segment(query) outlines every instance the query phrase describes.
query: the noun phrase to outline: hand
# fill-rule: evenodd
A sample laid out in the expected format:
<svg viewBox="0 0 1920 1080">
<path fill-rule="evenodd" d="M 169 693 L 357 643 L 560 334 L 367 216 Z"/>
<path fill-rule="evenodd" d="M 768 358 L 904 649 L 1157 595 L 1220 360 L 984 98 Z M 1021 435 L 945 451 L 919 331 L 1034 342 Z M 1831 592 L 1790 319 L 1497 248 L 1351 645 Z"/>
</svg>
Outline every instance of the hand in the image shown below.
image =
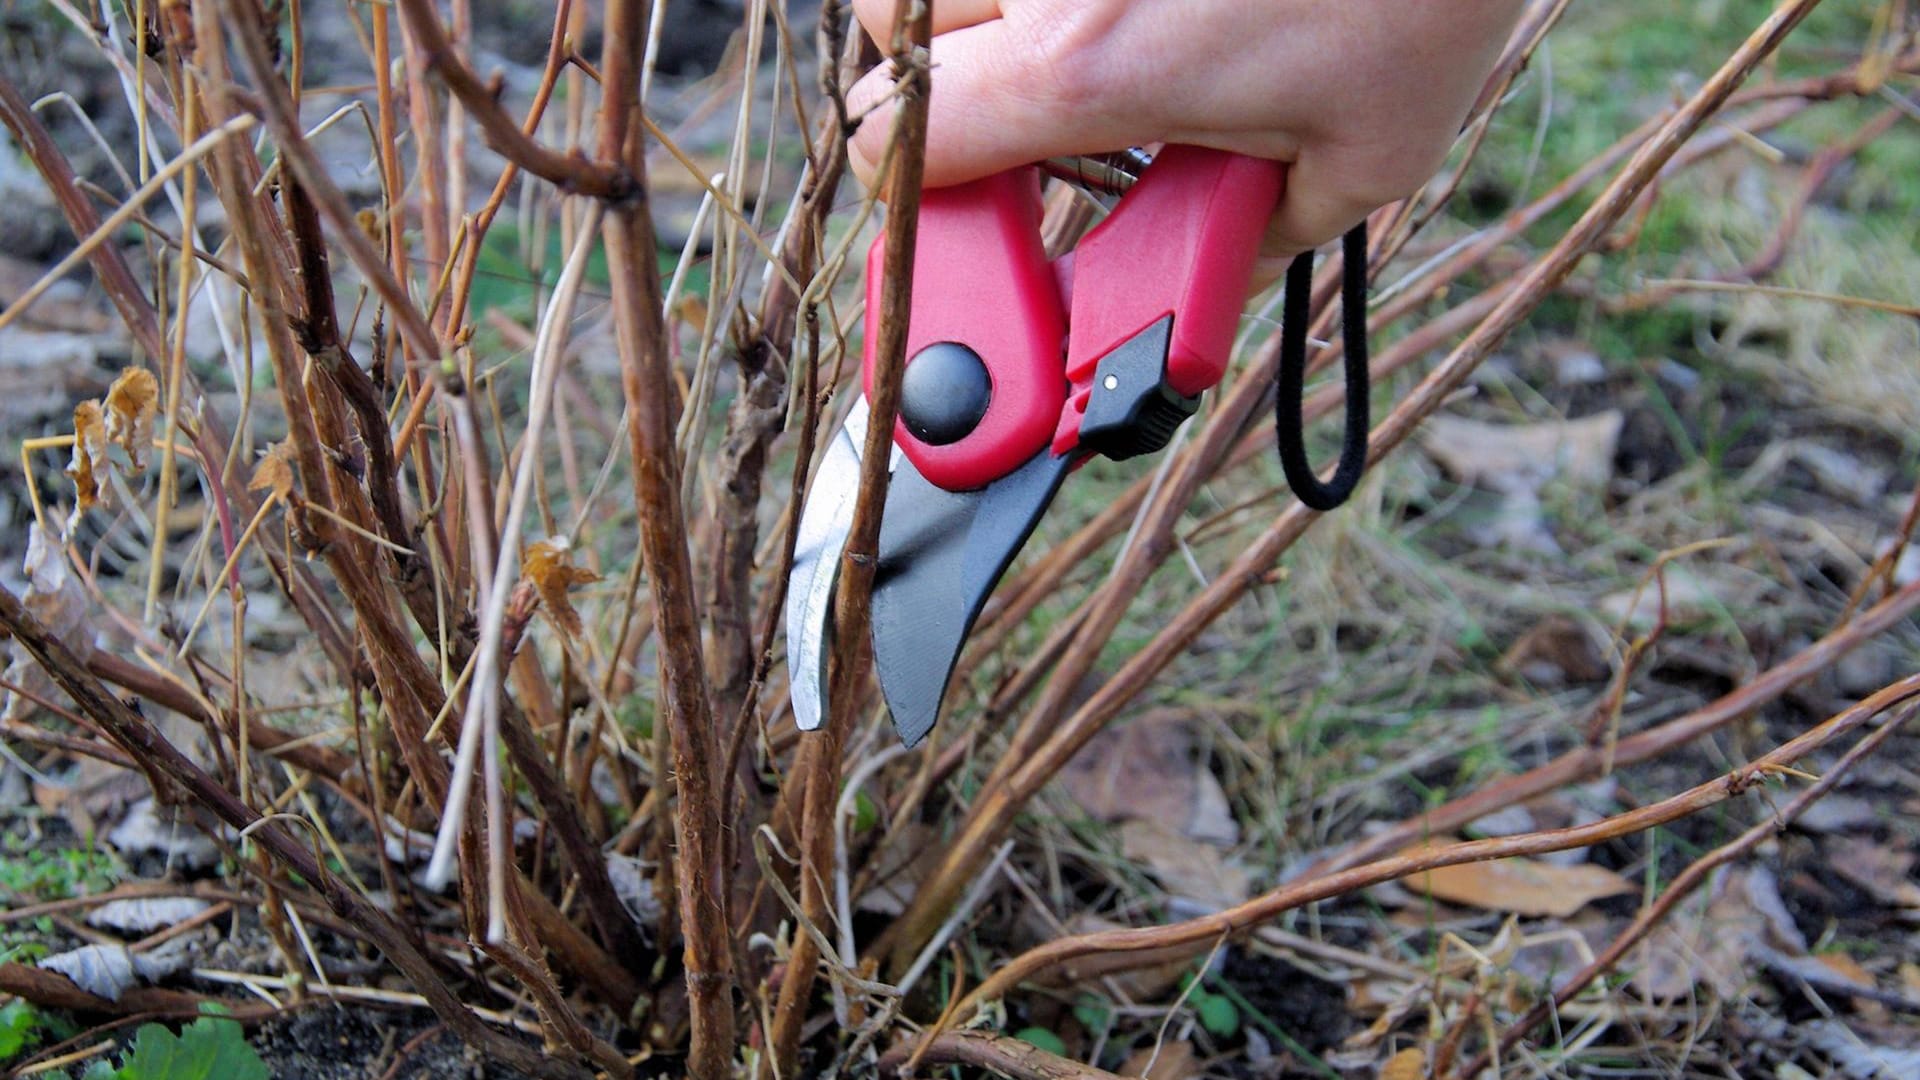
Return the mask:
<svg viewBox="0 0 1920 1080">
<path fill-rule="evenodd" d="M 1333 240 L 1379 206 L 1416 191 L 1441 165 L 1517 18 L 1524 0 L 933 0 L 931 100 L 925 183 L 948 185 L 1050 157 L 1169 143 L 1201 145 L 1290 163 L 1287 187 L 1263 245 L 1264 275 L 1276 275 L 1291 256 Z M 886 143 L 892 108 L 890 67 L 882 64 L 852 88 L 849 104 L 857 111 L 879 105 L 860 127 L 851 145 L 853 169 L 869 184 Z M 853 0 L 857 18 L 883 48 L 890 40 L 896 0 Z"/>
</svg>

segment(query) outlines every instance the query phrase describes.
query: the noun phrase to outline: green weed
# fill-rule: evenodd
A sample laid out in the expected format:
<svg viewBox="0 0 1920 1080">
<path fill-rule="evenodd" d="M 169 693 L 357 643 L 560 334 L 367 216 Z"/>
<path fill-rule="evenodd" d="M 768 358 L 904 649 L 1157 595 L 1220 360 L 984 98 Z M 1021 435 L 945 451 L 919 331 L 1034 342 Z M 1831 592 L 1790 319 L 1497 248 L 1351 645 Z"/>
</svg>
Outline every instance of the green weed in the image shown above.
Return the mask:
<svg viewBox="0 0 1920 1080">
<path fill-rule="evenodd" d="M 203 1016 L 175 1033 L 160 1024 L 146 1024 L 139 1028 L 128 1052 L 115 1065 L 104 1060 L 96 1061 L 83 1075 L 83 1080 L 269 1080 L 267 1066 L 246 1042 L 240 1023 L 223 1017 Z"/>
</svg>

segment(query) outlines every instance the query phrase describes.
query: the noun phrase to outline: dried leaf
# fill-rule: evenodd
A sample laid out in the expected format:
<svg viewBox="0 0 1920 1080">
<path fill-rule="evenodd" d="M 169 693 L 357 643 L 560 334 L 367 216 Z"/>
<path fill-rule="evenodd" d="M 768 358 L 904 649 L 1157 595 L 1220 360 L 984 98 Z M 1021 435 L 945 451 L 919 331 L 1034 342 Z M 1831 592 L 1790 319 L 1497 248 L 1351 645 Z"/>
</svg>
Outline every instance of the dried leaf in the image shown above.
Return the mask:
<svg viewBox="0 0 1920 1080">
<path fill-rule="evenodd" d="M 151 852 L 163 855 L 170 864 L 190 869 L 205 869 L 216 865 L 221 857 L 219 848 L 188 821 L 185 813 L 170 821 L 163 820 L 153 797 L 147 797 L 134 804 L 120 824 L 111 831 L 107 839 L 123 856 Z"/>
<path fill-rule="evenodd" d="M 1378 1075 L 1378 1080 L 1426 1080 L 1427 1072 L 1427 1062 L 1424 1050 L 1416 1046 L 1401 1050 L 1383 1064 Z"/>
<path fill-rule="evenodd" d="M 72 450 L 72 458 L 65 471 L 75 484 L 77 501 L 69 527 L 87 510 L 106 502 L 107 494 L 104 484 L 104 471 L 107 467 L 108 440 L 100 402 L 89 400 L 76 405 L 73 415 L 75 441 Z"/>
<path fill-rule="evenodd" d="M 1060 786 L 1096 820 L 1108 822 L 1139 820 L 1165 823 L 1190 839 L 1229 847 L 1239 841 L 1239 831 L 1223 788 L 1207 768 L 1194 760 L 1194 735 L 1190 725 L 1179 717 L 1159 712 L 1098 733 L 1061 771 Z"/>
<path fill-rule="evenodd" d="M 86 595 L 72 574 L 57 537 L 37 524 L 30 526 L 26 556 L 22 564 L 28 580 L 21 602 L 53 633 L 69 641 L 86 656 L 92 652 L 92 634 L 76 633 L 84 622 Z M 60 702 L 68 700 L 52 679 L 24 649 L 15 649 L 12 661 L 6 666 L 3 676 L 9 685 L 22 688 L 26 693 L 7 692 L 0 700 L 0 720 L 15 722 L 29 720 L 41 707 L 35 699 Z"/>
<path fill-rule="evenodd" d="M 657 927 L 663 915 L 663 907 L 655 894 L 653 880 L 648 864 L 638 858 L 611 851 L 606 857 L 609 878 L 616 895 L 630 916 L 637 924 L 648 927 Z"/>
<path fill-rule="evenodd" d="M 1240 903 L 1250 895 L 1249 879 L 1246 870 L 1228 861 L 1217 848 L 1195 842 L 1161 823 L 1152 821 L 1130 821 L 1121 827 L 1122 853 L 1130 860 L 1144 864 L 1170 894 L 1195 902 L 1205 911 L 1214 911 Z"/>
<path fill-rule="evenodd" d="M 1185 1040 L 1154 1046 L 1143 1047 L 1128 1057 L 1119 1070 L 1122 1076 L 1143 1078 L 1143 1080 L 1189 1080 L 1200 1075 L 1202 1070 L 1196 1059 L 1192 1044 Z"/>
<path fill-rule="evenodd" d="M 145 469 L 147 448 L 150 444 L 158 405 L 158 382 L 152 373 L 142 367 L 127 367 L 112 383 L 105 400 L 105 431 L 107 438 L 121 446 L 129 456 L 135 469 Z"/>
<path fill-rule="evenodd" d="M 1836 873 L 1856 885 L 1887 906 L 1905 909 L 1920 909 L 1920 885 L 1912 879 L 1916 858 L 1914 853 L 1895 849 L 1880 843 L 1850 837 L 1837 840 L 1830 849 L 1829 864 Z"/>
<path fill-rule="evenodd" d="M 1771 874 L 1755 880 L 1748 870 L 1729 870 L 1717 876 L 1706 897 L 1688 897 L 1652 932 L 1638 950 L 1639 964 L 1632 981 L 1643 997 L 1656 1002 L 1685 1000 L 1699 984 L 1728 999 L 1743 992 L 1757 967 L 1749 959 L 1758 950 L 1769 950 L 1770 920 L 1765 910 L 1778 902 Z M 1789 941 L 1774 952 L 1792 953 L 1795 945 Z"/>
<path fill-rule="evenodd" d="M 1573 683 L 1595 682 L 1606 678 L 1611 670 L 1593 637 L 1579 621 L 1564 615 L 1552 615 L 1538 621 L 1518 639 L 1499 660 L 1497 669 L 1508 676 L 1521 679 L 1540 687 L 1555 687 Z"/>
<path fill-rule="evenodd" d="M 74 579 L 58 538 L 36 523 L 30 528 L 27 551 L 22 566 L 29 582 L 22 602 L 55 634 L 65 634 L 76 624 L 84 606 L 85 593 Z"/>
<path fill-rule="evenodd" d="M 1874 979 L 1859 962 L 1851 956 L 1843 953 L 1824 953 L 1813 957 L 1816 961 L 1846 982 L 1853 985 L 1871 988 L 1876 985 Z"/>
<path fill-rule="evenodd" d="M 599 575 L 588 569 L 574 566 L 571 561 L 569 540 L 563 536 L 528 544 L 522 560 L 521 571 L 523 576 L 532 581 L 549 616 L 567 636 L 578 635 L 582 629 L 581 619 L 569 601 L 568 592 L 573 585 L 588 584 L 600 580 Z"/>
<path fill-rule="evenodd" d="M 123 945 L 93 944 L 44 958 L 38 966 L 64 975 L 83 990 L 111 1001 L 117 1001 L 125 990 L 135 985 L 137 981 L 131 952 Z"/>
<path fill-rule="evenodd" d="M 291 494 L 294 483 L 292 459 L 293 447 L 291 440 L 284 440 L 270 446 L 257 464 L 248 486 L 249 490 L 267 490 L 284 500 Z"/>
<path fill-rule="evenodd" d="M 1464 482 L 1478 482 L 1497 492 L 1538 492 L 1551 480 L 1598 487 L 1609 478 L 1624 418 L 1618 410 L 1608 410 L 1582 419 L 1513 425 L 1491 424 L 1445 415 L 1430 418 L 1419 432 L 1423 449 L 1452 474 Z"/>
<path fill-rule="evenodd" d="M 124 992 L 141 981 L 156 981 L 186 968 L 191 962 L 191 954 L 184 939 L 175 939 L 166 946 L 142 953 L 133 953 L 123 944 L 92 944 L 41 959 L 38 966 L 64 975 L 83 990 L 111 1001 L 117 1001 Z"/>
<path fill-rule="evenodd" d="M 88 925 L 127 934 L 143 935 L 168 926 L 183 922 L 212 907 L 211 901 L 192 897 L 153 897 L 115 900 L 104 904 L 90 912 L 85 919 Z"/>
<path fill-rule="evenodd" d="M 1525 858 L 1513 858 L 1444 867 L 1407 879 L 1408 886 L 1449 903 L 1528 916 L 1568 917 L 1596 899 L 1635 892 L 1638 887 L 1614 872 L 1593 865 L 1556 865 Z"/>
</svg>

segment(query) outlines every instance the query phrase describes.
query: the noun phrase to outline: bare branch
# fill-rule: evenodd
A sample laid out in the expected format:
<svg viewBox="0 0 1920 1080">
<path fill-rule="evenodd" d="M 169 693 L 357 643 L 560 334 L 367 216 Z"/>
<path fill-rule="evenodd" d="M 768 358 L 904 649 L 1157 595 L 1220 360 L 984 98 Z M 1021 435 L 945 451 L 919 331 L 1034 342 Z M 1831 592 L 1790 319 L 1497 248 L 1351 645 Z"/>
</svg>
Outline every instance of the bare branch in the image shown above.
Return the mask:
<svg viewBox="0 0 1920 1080">
<path fill-rule="evenodd" d="M 437 73 L 477 122 L 488 145 L 500 155 L 530 173 L 555 184 L 564 191 L 617 201 L 634 196 L 638 182 L 635 173 L 620 164 L 618 157 L 595 161 L 581 155 L 556 152 L 533 138 L 500 105 L 498 87 L 484 84 L 451 46 L 430 0 L 397 0 L 403 24 L 430 69 Z"/>
</svg>

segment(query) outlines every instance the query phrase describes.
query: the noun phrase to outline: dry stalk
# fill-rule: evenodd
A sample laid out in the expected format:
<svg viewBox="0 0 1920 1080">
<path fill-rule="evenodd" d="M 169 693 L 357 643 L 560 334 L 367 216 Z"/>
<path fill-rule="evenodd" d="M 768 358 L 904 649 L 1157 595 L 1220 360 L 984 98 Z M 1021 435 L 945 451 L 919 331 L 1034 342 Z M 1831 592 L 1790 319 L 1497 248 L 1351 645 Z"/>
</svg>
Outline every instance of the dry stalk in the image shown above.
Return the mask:
<svg viewBox="0 0 1920 1080">
<path fill-rule="evenodd" d="M 623 166 L 620 157 L 604 155 L 598 160 L 556 151 L 538 142 L 499 105 L 499 85 L 484 83 L 455 51 L 430 0 L 398 0 L 402 21 L 422 64 L 441 78 L 479 125 L 489 147 L 516 166 L 567 191 L 615 201 L 625 200 L 635 192 L 636 174 Z"/>
<path fill-rule="evenodd" d="M 50 634 L 10 591 L 0 587 L 0 623 L 119 747 L 157 778 L 156 793 L 169 801 L 187 798 L 229 826 L 243 830 L 281 866 L 313 883 L 338 916 L 359 928 L 402 971 L 442 1019 L 465 1040 L 512 1067 L 534 1074 L 586 1078 L 592 1074 L 579 1066 L 546 1058 L 532 1047 L 489 1028 L 460 1001 L 407 931 L 328 869 L 308 846 L 275 821 L 263 819 L 167 741 L 152 724 L 110 693 L 83 665 L 64 643 Z"/>
<path fill-rule="evenodd" d="M 1908 678 L 1879 692 L 1848 711 L 1859 718 L 1854 726 L 1891 709 L 1897 710 L 1880 727 L 1860 740 L 1814 782 L 1779 809 L 1732 840 L 1689 864 L 1599 955 L 1557 987 L 1553 993 L 1500 1032 L 1499 1038 L 1460 1070 L 1444 1073 L 1448 1077 L 1480 1075 L 1492 1060 L 1551 1017 L 1598 978 L 1615 969 L 1630 949 L 1640 942 L 1684 900 L 1708 880 L 1716 870 L 1748 854 L 1766 840 L 1779 834 L 1819 799 L 1831 792 L 1855 766 L 1870 756 L 1920 710 L 1911 698 L 1920 688 L 1920 679 Z M 1762 782 L 1757 763 L 1748 773 L 1750 784 Z M 1811 741 L 1819 728 L 1794 742 Z"/>
<path fill-rule="evenodd" d="M 902 0 L 896 5 L 890 61 L 901 101 L 893 123 L 882 184 L 889 210 L 884 242 L 884 278 L 874 370 L 868 387 L 869 425 L 862 453 L 860 483 L 834 598 L 835 636 L 829 662 L 828 713 L 823 731 L 803 741 L 793 777 L 805 786 L 800 836 L 799 890 L 805 919 L 820 928 L 830 920 L 835 845 L 834 809 L 839 799 L 843 748 L 861 709 L 870 660 L 868 649 L 872 591 L 906 348 L 931 83 L 924 50 L 930 37 L 930 4 Z M 809 934 L 796 936 L 774 1016 L 771 1059 L 778 1075 L 795 1076 L 800 1034 L 820 957 L 819 940 Z"/>
<path fill-rule="evenodd" d="M 1243 932 L 1301 906 L 1442 867 L 1589 846 L 1672 822 L 1750 791 L 1766 779 L 1892 709 L 1907 706 L 1920 692 L 1920 676 L 1912 676 L 1883 689 L 1749 764 L 1669 798 L 1583 826 L 1419 848 L 1342 871 L 1308 877 L 1212 915 L 1161 927 L 1119 929 L 1058 939 L 1024 953 L 1003 966 L 969 994 L 954 1020 L 963 1021 L 983 1004 L 1000 998 L 1039 972 L 1088 955 L 1203 946 Z M 1870 752 L 1880 732 L 1853 749 Z M 1801 796 L 1823 794 L 1828 788 L 1824 781 Z"/>
<path fill-rule="evenodd" d="M 646 197 L 644 142 L 637 119 L 639 69 L 645 42 L 645 4 L 634 0 L 608 0 L 601 70 L 600 158 L 624 163 L 637 180 L 629 200 L 608 206 L 604 227 L 631 452 L 636 503 L 640 511 L 641 552 L 652 592 L 664 701 L 662 729 L 670 733 L 676 786 L 675 835 L 678 850 L 675 871 L 692 1026 L 688 1073 L 701 1080 L 726 1076 L 734 1056 L 733 977 L 717 784 L 715 732 L 707 689 L 674 437 L 679 407 L 667 355 L 653 230 Z M 664 761 L 656 763 L 656 776 L 665 776 Z"/>
<path fill-rule="evenodd" d="M 877 1066 L 878 1075 L 887 1078 L 903 1077 L 919 1072 L 917 1066 L 972 1065 L 1017 1080 L 1119 1080 L 1119 1075 L 1053 1054 L 1022 1040 L 975 1031 L 948 1031 L 936 1036 L 917 1052 L 909 1046 L 897 1048 L 882 1057 Z"/>
</svg>

